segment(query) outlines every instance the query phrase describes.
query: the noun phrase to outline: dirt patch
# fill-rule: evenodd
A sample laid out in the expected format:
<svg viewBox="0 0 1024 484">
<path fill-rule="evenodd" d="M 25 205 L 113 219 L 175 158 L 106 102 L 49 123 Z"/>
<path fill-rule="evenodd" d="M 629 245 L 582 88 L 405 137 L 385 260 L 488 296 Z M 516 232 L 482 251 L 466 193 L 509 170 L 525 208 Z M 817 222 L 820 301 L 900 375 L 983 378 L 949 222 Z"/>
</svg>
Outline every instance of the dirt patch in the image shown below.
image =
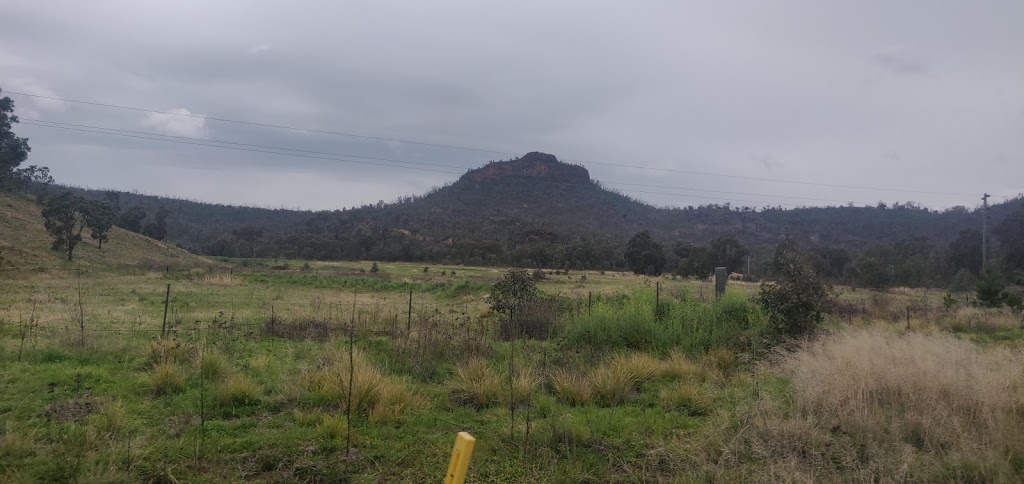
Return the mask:
<svg viewBox="0 0 1024 484">
<path fill-rule="evenodd" d="M 63 423 L 79 423 L 97 409 L 98 405 L 94 401 L 87 399 L 76 399 L 72 400 L 51 404 L 43 414 L 47 419 Z"/>
</svg>

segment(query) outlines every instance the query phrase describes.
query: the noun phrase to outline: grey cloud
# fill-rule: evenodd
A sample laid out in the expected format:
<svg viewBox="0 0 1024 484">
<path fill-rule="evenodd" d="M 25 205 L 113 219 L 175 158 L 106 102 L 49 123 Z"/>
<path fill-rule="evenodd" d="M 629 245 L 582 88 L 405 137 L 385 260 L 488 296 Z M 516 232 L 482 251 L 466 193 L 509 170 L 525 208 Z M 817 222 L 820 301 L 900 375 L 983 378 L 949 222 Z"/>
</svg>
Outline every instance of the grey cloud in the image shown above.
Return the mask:
<svg viewBox="0 0 1024 484">
<path fill-rule="evenodd" d="M 511 4 L 440 2 L 312 2 L 292 4 L 247 1 L 195 2 L 17 2 L 5 7 L 5 28 L 0 33 L 0 88 L 165 110 L 182 109 L 210 116 L 514 152 L 549 151 L 563 158 L 761 177 L 963 193 L 1014 189 L 1003 180 L 1024 179 L 1024 164 L 999 161 L 1024 159 L 1020 114 L 1024 101 L 1024 63 L 1020 62 L 1022 2 L 1007 0 L 986 3 L 789 0 L 735 4 L 719 2 L 518 2 Z M 206 148 L 22 126 L 18 130 L 32 137 L 34 163 L 49 164 L 60 181 L 140 190 L 217 201 L 324 208 L 394 199 L 455 178 L 452 174 Z M 456 172 L 506 155 L 206 122 L 200 131 L 177 130 L 214 139 L 456 166 Z M 860 204 L 914 198 L 930 206 L 974 205 L 977 198 L 840 189 L 671 173 L 589 164 L 593 176 L 604 181 L 699 187 L 703 189 L 856 200 Z M 18 98 L 18 107 L 50 120 L 170 133 L 166 126 L 145 126 L 145 114 L 70 104 L 49 111 L 36 101 Z M 686 205 L 718 201 L 693 197 L 633 194 L 657 204 Z"/>
</svg>

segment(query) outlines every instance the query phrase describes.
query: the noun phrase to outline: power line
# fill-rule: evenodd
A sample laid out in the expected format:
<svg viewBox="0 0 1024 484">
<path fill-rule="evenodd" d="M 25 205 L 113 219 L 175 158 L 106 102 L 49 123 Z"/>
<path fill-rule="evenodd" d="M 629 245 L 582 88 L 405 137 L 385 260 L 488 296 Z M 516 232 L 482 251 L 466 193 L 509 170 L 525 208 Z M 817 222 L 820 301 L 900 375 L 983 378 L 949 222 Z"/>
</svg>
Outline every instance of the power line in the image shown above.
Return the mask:
<svg viewBox="0 0 1024 484">
<path fill-rule="evenodd" d="M 338 156 L 388 162 L 461 169 L 468 169 L 464 166 L 440 164 L 367 156 L 344 153 L 325 152 L 293 148 L 265 145 L 235 142 L 220 140 L 181 136 L 97 126 L 53 121 L 20 117 L 21 120 L 57 125 L 100 130 L 158 137 L 170 138 L 195 141 L 206 143 L 214 143 L 255 148 L 270 149 L 320 155 Z"/>
<path fill-rule="evenodd" d="M 200 118 L 215 121 L 245 125 L 306 132 L 358 138 L 382 141 L 395 142 L 425 146 L 477 152 L 518 156 L 519 154 L 509 152 L 453 145 L 415 141 L 411 140 L 364 135 L 346 132 L 322 130 L 274 124 L 213 117 L 188 113 L 180 113 L 89 101 L 11 91 L 5 91 L 9 94 L 81 104 L 166 115 L 194 118 Z"/>
<path fill-rule="evenodd" d="M 235 147 L 212 144 L 170 139 L 151 137 L 122 133 L 110 132 L 56 125 L 52 125 L 30 122 L 25 122 L 26 125 L 107 135 L 141 139 L 153 141 L 159 141 L 189 145 L 202 146 L 223 149 L 263 153 L 299 157 L 368 165 L 407 169 L 452 174 L 462 174 L 458 172 L 447 171 L 407 166 L 391 165 L 362 161 L 331 158 L 321 156 L 309 155 L 239 147 Z"/>
<path fill-rule="evenodd" d="M 26 125 L 113 136 L 132 138 L 153 141 L 157 141 L 222 149 L 290 156 L 368 165 L 461 175 L 463 173 L 401 165 L 393 165 L 304 154 L 230 146 L 176 139 L 171 139 L 156 137 L 161 135 L 148 136 L 124 133 L 112 132 L 68 126 L 46 124 L 35 122 L 23 122 Z M 798 205 L 765 201 L 696 196 L 676 193 L 658 192 L 639 190 L 628 190 L 622 189 L 626 192 L 662 195 L 686 198 L 762 204 L 770 206 L 777 205 L 794 206 Z M 534 183 L 550 183 L 564 185 L 584 186 L 583 184 L 526 178 L 521 179 L 508 177 L 513 180 Z"/>
<path fill-rule="evenodd" d="M 367 164 L 389 167 L 406 168 L 411 167 L 371 163 L 335 158 L 287 153 L 293 151 L 298 153 L 353 157 L 392 162 L 464 169 L 460 166 L 435 164 L 385 158 L 364 157 L 357 155 L 316 151 L 291 148 L 180 136 L 96 126 L 42 120 L 31 118 L 23 118 L 26 125 L 55 128 L 98 134 L 105 134 L 146 140 L 174 142 L 192 145 L 228 149 L 238 146 L 246 147 L 238 150 L 337 161 Z M 701 189 L 697 188 L 617 182 L 608 182 L 604 184 L 690 191 L 776 198 L 846 203 L 853 203 L 848 200 L 827 199 Z M 632 189 L 621 189 L 627 192 L 673 196 L 702 199 L 726 201 L 735 201 L 771 205 L 775 202 L 714 197 L 704 197 L 673 193 L 657 192 Z M 566 185 L 586 185 L 573 181 L 538 180 L 537 178 L 508 176 L 513 181 L 556 183 Z M 440 170 L 426 170 L 442 173 L 461 174 L 457 172 Z M 779 204 L 790 206 L 799 206 L 792 204 Z M 225 144 L 233 146 L 219 146 Z"/>
<path fill-rule="evenodd" d="M 928 191 L 908 189 L 887 188 L 837 184 L 768 178 L 706 172 L 666 168 L 652 167 L 646 167 L 634 165 L 592 161 L 587 161 L 584 163 L 629 168 L 634 168 L 694 175 L 732 178 L 779 183 L 783 183 L 836 188 L 859 189 L 877 191 L 883 191 L 937 195 L 962 196 L 974 196 L 971 194 L 963 193 Z M 584 161 L 569 159 L 564 160 L 581 163 Z M 1000 197 L 1007 198 L 1005 195 Z"/>
<path fill-rule="evenodd" d="M 345 153 L 326 152 L 276 146 L 234 142 L 221 140 L 172 135 L 91 125 L 87 125 L 30 118 L 19 118 L 26 121 L 56 125 L 133 134 L 154 137 L 169 138 L 193 141 L 204 143 L 213 143 L 274 150 L 281 151 L 292 151 L 302 153 L 367 159 L 372 160 L 398 163 L 461 169 L 468 169 L 461 166 L 429 163 L 389 158 L 372 157 Z M 845 200 L 752 193 L 704 189 L 696 188 L 620 182 L 605 182 L 610 185 L 635 186 L 641 187 L 715 193 L 788 199 L 844 203 L 854 203 L 850 200 Z"/>
<path fill-rule="evenodd" d="M 224 118 L 156 110 L 137 107 L 58 97 L 12 91 L 5 91 L 9 94 L 88 105 L 150 113 L 202 119 L 237 124 L 272 128 L 375 140 L 476 152 L 518 156 L 522 154 L 505 151 L 445 144 L 423 142 L 405 139 L 370 136 L 338 131 L 332 131 Z M 619 163 L 565 159 L 567 161 L 584 164 L 590 164 L 704 176 L 742 179 L 765 182 L 866 190 L 954 196 L 976 196 L 974 194 L 918 190 L 897 188 L 839 184 L 749 176 L 637 165 Z M 1001 198 L 1011 198 L 1007 196 L 997 196 Z"/>
</svg>

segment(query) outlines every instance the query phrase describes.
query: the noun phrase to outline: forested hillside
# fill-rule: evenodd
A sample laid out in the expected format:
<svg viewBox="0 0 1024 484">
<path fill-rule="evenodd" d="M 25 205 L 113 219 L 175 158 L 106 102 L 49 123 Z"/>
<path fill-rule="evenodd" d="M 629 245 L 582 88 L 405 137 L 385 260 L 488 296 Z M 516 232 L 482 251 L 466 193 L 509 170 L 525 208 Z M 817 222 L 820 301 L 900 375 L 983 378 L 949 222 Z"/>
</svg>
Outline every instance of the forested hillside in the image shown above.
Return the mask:
<svg viewBox="0 0 1024 484">
<path fill-rule="evenodd" d="M 821 268 L 831 279 L 851 278 L 867 286 L 944 284 L 977 272 L 980 267 L 981 210 L 959 207 L 943 211 L 929 210 L 911 202 L 863 207 L 845 206 L 786 209 L 709 205 L 694 207 L 658 208 L 603 187 L 583 167 L 560 162 L 551 154 L 531 153 L 514 160 L 493 162 L 468 172 L 453 183 L 420 196 L 404 197 L 397 201 L 342 210 L 316 212 L 229 206 L 126 193 L 119 194 L 121 211 L 138 206 L 148 214 L 167 210 L 167 239 L 195 252 L 218 256 L 425 261 L 563 268 L 624 268 L 624 244 L 636 232 L 647 229 L 664 248 L 667 258 L 665 270 L 700 276 L 715 265 L 726 264 L 731 271 L 746 272 L 746 256 L 751 255 L 753 273 L 771 271 L 771 258 L 780 242 L 795 243 L 821 256 Z M 1013 260 L 1018 240 L 1015 222 L 1024 217 L 1024 201 L 1017 199 L 991 207 L 992 254 Z M 103 192 L 82 190 L 98 198 Z M 1021 268 L 1009 263 L 1010 272 Z"/>
</svg>

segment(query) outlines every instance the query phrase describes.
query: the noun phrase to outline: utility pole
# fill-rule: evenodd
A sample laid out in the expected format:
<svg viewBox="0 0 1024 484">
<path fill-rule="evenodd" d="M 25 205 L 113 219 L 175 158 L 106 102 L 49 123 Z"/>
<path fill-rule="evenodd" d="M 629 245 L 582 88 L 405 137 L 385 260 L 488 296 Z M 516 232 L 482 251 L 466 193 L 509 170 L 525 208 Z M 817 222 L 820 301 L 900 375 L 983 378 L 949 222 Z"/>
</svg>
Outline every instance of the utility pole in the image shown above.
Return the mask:
<svg viewBox="0 0 1024 484">
<path fill-rule="evenodd" d="M 983 202 L 983 219 L 982 242 L 982 265 L 981 269 L 983 273 L 987 267 L 987 224 L 989 216 L 988 204 L 987 201 L 990 195 L 985 192 L 982 198 Z"/>
</svg>

